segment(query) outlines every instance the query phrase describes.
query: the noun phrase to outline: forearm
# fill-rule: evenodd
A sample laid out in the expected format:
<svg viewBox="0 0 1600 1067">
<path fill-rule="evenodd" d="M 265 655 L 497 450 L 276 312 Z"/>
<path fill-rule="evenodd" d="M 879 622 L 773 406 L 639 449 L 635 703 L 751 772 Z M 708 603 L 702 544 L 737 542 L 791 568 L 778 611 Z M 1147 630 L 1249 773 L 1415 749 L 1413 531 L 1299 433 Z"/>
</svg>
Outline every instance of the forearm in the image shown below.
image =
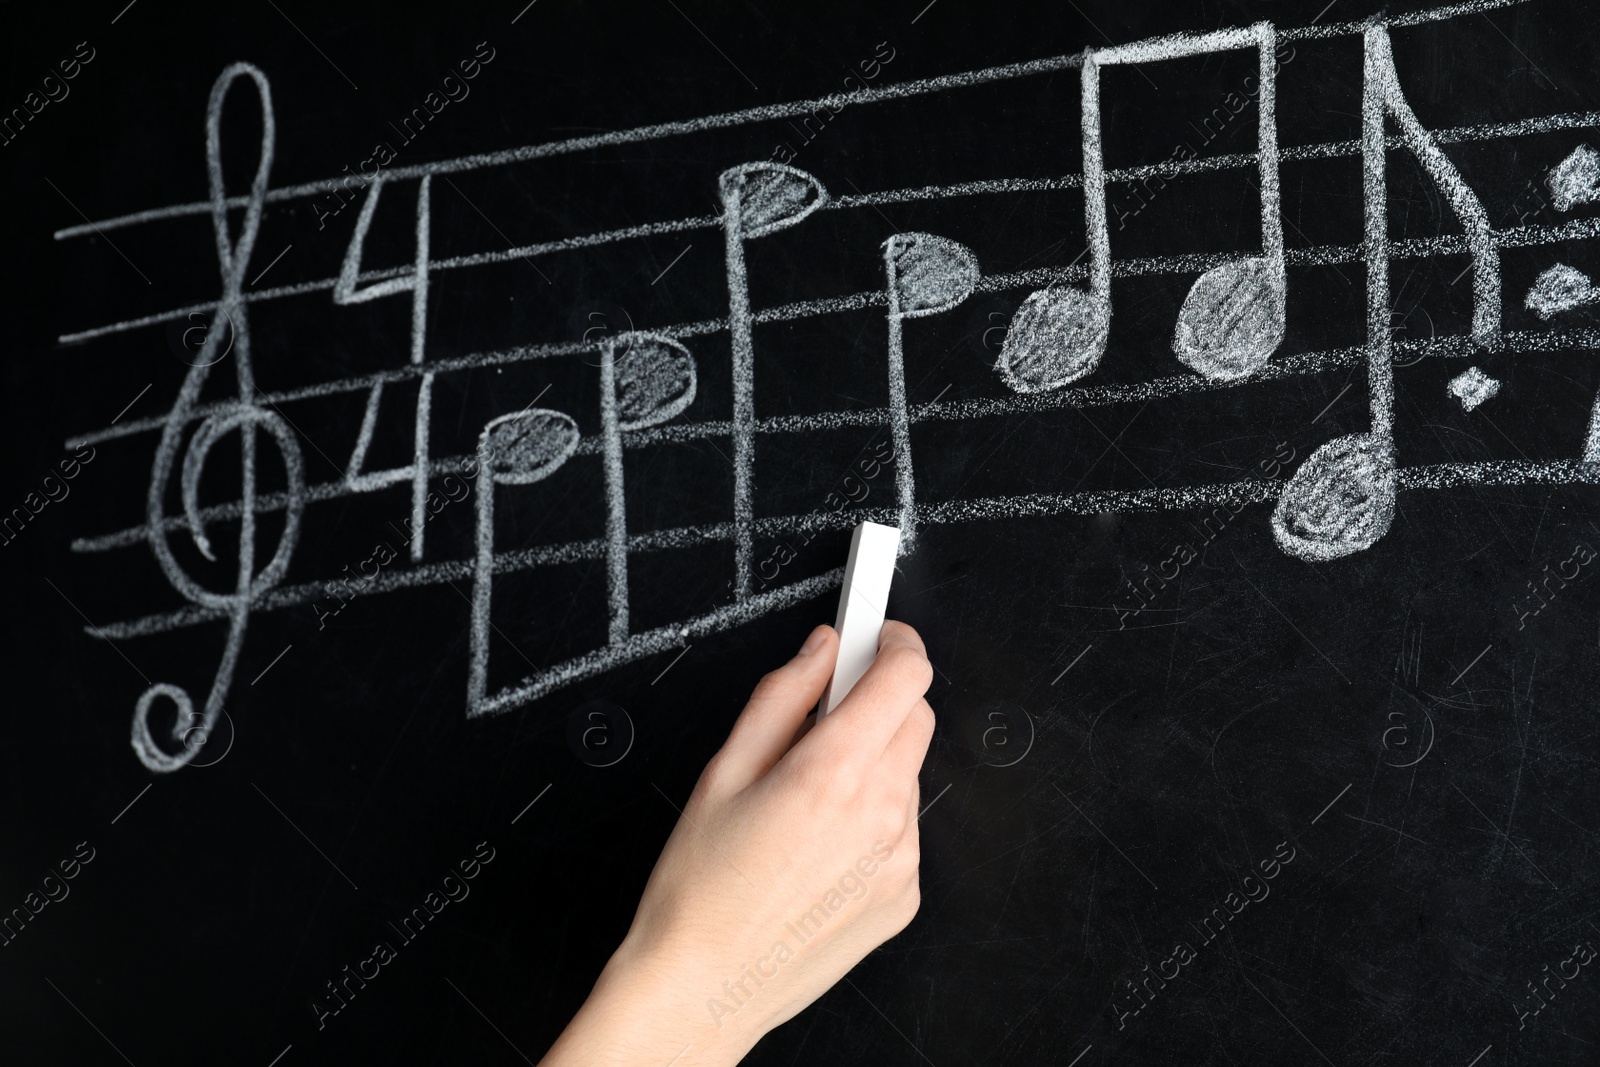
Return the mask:
<svg viewBox="0 0 1600 1067">
<path fill-rule="evenodd" d="M 706 991 L 687 989 L 663 953 L 637 948 L 626 940 L 606 966 L 579 1012 L 542 1060 L 539 1067 L 669 1067 L 734 1067 L 761 1037 L 731 1019 L 714 1021 L 706 1006 Z"/>
</svg>

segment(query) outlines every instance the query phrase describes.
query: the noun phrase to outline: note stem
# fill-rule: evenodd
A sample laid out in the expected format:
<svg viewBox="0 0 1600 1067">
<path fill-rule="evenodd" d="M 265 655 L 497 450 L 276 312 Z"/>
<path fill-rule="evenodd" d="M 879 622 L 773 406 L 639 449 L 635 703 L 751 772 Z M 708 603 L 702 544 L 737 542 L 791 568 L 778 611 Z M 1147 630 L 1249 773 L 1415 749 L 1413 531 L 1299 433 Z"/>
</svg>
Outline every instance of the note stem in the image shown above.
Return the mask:
<svg viewBox="0 0 1600 1067">
<path fill-rule="evenodd" d="M 735 576 L 734 588 L 737 601 L 747 599 L 751 594 L 754 532 L 753 499 L 754 433 L 752 318 L 750 308 L 744 249 L 741 193 L 737 183 L 724 180 L 721 185 L 727 278 L 729 291 L 729 321 L 732 355 L 734 503 Z"/>
<path fill-rule="evenodd" d="M 1256 25 L 1259 55 L 1258 128 L 1258 147 L 1259 191 L 1263 253 L 1271 266 L 1274 289 L 1275 312 L 1280 321 L 1286 318 L 1286 294 L 1287 286 L 1284 243 L 1280 196 L 1280 163 L 1276 115 L 1277 40 L 1275 27 L 1267 20 Z"/>
<path fill-rule="evenodd" d="M 1110 242 L 1107 214 L 1099 87 L 1099 65 L 1092 53 L 1085 56 L 1081 71 L 1081 115 L 1084 195 L 1087 236 L 1090 254 L 1089 275 L 1089 292 L 1098 307 L 1110 309 L 1111 269 Z"/>
<path fill-rule="evenodd" d="M 415 533 L 410 546 L 412 562 L 419 562 L 423 559 L 430 459 L 431 395 L 435 372 L 428 371 L 420 379 L 416 408 L 412 468 L 412 526 Z M 430 198 L 431 176 L 424 176 L 419 185 L 416 224 L 416 248 L 413 287 L 411 362 L 420 365 L 425 359 L 430 257 Z"/>
<path fill-rule="evenodd" d="M 1364 239 L 1367 274 L 1367 304 L 1369 403 L 1373 437 L 1385 451 L 1388 464 L 1393 465 L 1393 374 L 1389 298 L 1389 251 L 1387 213 L 1384 79 L 1386 75 L 1383 46 L 1387 39 L 1381 26 L 1366 30 L 1364 54 L 1363 128 Z"/>
<path fill-rule="evenodd" d="M 629 632 L 628 555 L 624 486 L 623 453 L 616 387 L 616 344 L 609 338 L 601 344 L 600 379 L 600 396 L 604 474 L 607 505 L 606 528 L 606 546 L 610 643 L 615 645 L 626 641 Z"/>
<path fill-rule="evenodd" d="M 492 574 L 494 546 L 495 478 L 491 463 L 490 431 L 486 427 L 480 437 L 477 456 L 480 481 L 477 494 L 475 538 L 476 544 L 471 602 L 469 669 L 467 708 L 469 717 L 475 713 L 485 696 L 487 680 L 488 644 L 492 595 Z"/>
<path fill-rule="evenodd" d="M 887 356 L 890 427 L 894 451 L 896 492 L 899 509 L 899 553 L 905 554 L 911 551 L 915 542 L 915 486 L 912 462 L 908 407 L 905 380 L 903 343 L 903 322 L 896 270 L 896 260 L 890 244 L 886 260 L 889 309 L 887 318 L 888 332 Z"/>
</svg>

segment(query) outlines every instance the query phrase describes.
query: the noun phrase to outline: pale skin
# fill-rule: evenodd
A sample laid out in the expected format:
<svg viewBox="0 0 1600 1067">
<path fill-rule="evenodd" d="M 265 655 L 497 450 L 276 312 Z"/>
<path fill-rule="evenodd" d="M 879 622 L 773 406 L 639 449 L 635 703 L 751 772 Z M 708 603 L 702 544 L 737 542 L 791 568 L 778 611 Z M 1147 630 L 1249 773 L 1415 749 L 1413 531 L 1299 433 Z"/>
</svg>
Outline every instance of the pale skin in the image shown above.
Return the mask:
<svg viewBox="0 0 1600 1067">
<path fill-rule="evenodd" d="M 542 1060 L 541 1067 L 637 1066 L 714 1067 L 737 1064 L 765 1033 L 799 1013 L 877 947 L 904 929 L 919 908 L 918 774 L 933 734 L 934 715 L 924 696 L 933 676 L 922 641 L 909 625 L 885 622 L 874 664 L 833 712 L 813 724 L 807 721 L 832 673 L 839 641 L 832 627 L 817 626 L 795 658 L 762 678 L 725 743 L 703 771 L 649 878 L 629 932 L 606 966 L 581 1009 Z"/>
</svg>

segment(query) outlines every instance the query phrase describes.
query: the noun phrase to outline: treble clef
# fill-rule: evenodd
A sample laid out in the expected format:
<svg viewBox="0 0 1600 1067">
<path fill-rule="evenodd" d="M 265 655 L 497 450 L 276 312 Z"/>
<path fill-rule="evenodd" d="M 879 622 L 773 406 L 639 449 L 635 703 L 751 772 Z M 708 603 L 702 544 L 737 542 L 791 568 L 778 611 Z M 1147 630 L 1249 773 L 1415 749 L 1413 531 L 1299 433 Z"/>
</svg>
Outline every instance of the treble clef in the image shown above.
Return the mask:
<svg viewBox="0 0 1600 1067">
<path fill-rule="evenodd" d="M 181 687 L 166 683 L 153 684 L 139 697 L 133 717 L 131 742 L 140 760 L 152 771 L 171 772 L 189 763 L 199 749 L 184 743 L 191 732 L 209 736 L 229 691 L 255 600 L 284 577 L 296 542 L 305 501 L 302 453 L 290 427 L 280 415 L 257 404 L 246 305 L 241 290 L 262 215 L 274 145 L 275 125 L 268 80 L 261 70 L 245 62 L 228 66 L 213 85 L 207 111 L 206 148 L 210 201 L 222 286 L 201 351 L 195 359 L 167 417 L 153 463 L 146 504 L 146 529 L 150 547 L 167 579 L 179 593 L 198 606 L 221 611 L 230 620 L 226 645 L 202 713 L 196 715 L 189 694 Z M 232 345 L 239 397 L 201 420 L 184 451 L 180 483 L 185 520 L 192 540 L 205 559 L 215 559 L 204 527 L 197 494 L 200 478 L 212 447 L 231 431 L 240 432 L 241 470 L 237 579 L 232 592 L 215 592 L 192 578 L 173 555 L 165 524 L 165 498 L 187 425 L 226 333 Z M 260 100 L 262 134 L 259 158 L 236 243 L 230 239 L 227 198 L 222 170 L 220 129 L 224 100 L 234 81 L 242 76 L 253 81 Z M 266 430 L 278 447 L 287 481 L 284 525 L 271 560 L 257 573 L 255 569 L 256 501 L 256 429 Z M 182 747 L 175 755 L 156 743 L 148 720 L 152 706 L 162 696 L 173 702 L 177 714 L 169 736 Z"/>
</svg>

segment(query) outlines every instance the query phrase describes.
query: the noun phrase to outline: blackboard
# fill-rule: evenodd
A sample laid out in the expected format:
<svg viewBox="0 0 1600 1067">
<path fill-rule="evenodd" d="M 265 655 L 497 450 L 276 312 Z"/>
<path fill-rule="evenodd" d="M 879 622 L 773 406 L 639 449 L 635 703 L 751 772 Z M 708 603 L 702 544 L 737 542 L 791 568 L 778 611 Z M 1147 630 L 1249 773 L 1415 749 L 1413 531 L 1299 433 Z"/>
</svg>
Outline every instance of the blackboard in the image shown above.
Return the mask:
<svg viewBox="0 0 1600 1067">
<path fill-rule="evenodd" d="M 922 910 L 912 925 L 749 1057 L 764 1064 L 1595 1063 L 1597 623 L 1596 200 L 1595 22 L 1577 2 L 974 5 L 954 0 L 876 6 L 511 3 L 496 11 L 275 4 L 181 9 L 116 1 L 40 11 L 7 5 L 0 152 L 4 188 L 6 715 L 0 852 L 2 1045 L 18 1063 L 532 1063 L 561 1029 L 617 941 L 680 804 L 758 677 L 831 615 L 850 525 L 866 517 L 911 528 L 890 608 L 927 638 L 940 726 L 922 775 Z"/>
</svg>

